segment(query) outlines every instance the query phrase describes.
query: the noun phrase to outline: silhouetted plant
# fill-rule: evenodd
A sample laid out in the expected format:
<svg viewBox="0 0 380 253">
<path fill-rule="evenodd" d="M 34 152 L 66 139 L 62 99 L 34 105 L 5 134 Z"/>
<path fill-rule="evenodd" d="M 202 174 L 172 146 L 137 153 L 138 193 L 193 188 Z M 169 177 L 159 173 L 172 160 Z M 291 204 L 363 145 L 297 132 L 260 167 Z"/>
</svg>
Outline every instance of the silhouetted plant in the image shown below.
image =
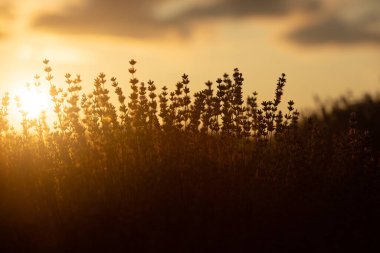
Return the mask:
<svg viewBox="0 0 380 253">
<path fill-rule="evenodd" d="M 363 231 L 362 243 L 366 243 L 372 235 L 365 228 L 375 226 L 365 221 L 378 221 L 380 151 L 373 144 L 371 133 L 360 127 L 358 116 L 354 113 L 344 129 L 335 132 L 325 126 L 331 121 L 314 118 L 302 121 L 292 99 L 287 102 L 285 112 L 280 109 L 286 81 L 285 74 L 280 74 L 273 99 L 259 101 L 257 92 L 243 100 L 243 74 L 236 68 L 231 76 L 227 73 L 213 82 L 207 81 L 203 90 L 190 94 L 190 77 L 184 74 L 171 92 L 165 85 L 158 94 L 155 81 L 140 82 L 135 76 L 137 61 L 130 60 L 129 94 L 125 93 L 115 77 L 108 82 L 105 74 L 101 73 L 95 78 L 91 93 L 82 92 L 82 77 L 65 74 L 66 85 L 60 88 L 54 83 L 49 60 L 44 60 L 45 84 L 36 76 L 33 88 L 40 89 L 43 85 L 48 85 L 57 123 L 49 126 L 46 112 L 35 119 L 30 118 L 20 99 L 16 99 L 21 117 L 21 132 L 14 130 L 9 119 L 10 94 L 3 95 L 0 114 L 0 233 L 12 242 L 23 240 L 30 246 L 43 245 L 34 251 L 55 251 L 70 252 L 84 243 L 86 251 L 143 251 L 148 248 L 160 251 L 169 251 L 162 244 L 177 245 L 179 251 L 189 251 L 187 241 L 196 241 L 203 245 L 221 238 L 215 247 L 219 252 L 228 249 L 222 246 L 231 242 L 229 251 L 244 251 L 244 246 L 275 252 L 283 250 L 293 251 L 295 246 L 304 245 L 304 251 L 311 250 L 310 245 L 315 245 L 335 231 L 334 226 L 338 227 L 335 237 L 342 238 L 342 224 L 355 228 L 347 239 L 358 238 L 356 231 Z M 306 240 L 298 240 L 309 233 L 311 237 Z M 107 87 L 108 83 L 115 90 L 113 95 Z"/>
</svg>

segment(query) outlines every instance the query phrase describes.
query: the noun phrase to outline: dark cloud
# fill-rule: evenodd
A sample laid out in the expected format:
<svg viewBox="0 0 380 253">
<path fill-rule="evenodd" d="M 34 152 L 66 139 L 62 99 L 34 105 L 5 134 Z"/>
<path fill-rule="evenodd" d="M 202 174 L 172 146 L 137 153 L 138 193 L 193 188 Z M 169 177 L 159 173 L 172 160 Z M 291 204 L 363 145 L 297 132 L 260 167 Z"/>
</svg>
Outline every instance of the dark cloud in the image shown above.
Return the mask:
<svg viewBox="0 0 380 253">
<path fill-rule="evenodd" d="M 316 1 L 311 0 L 307 1 L 301 0 L 218 0 L 206 5 L 196 5 L 190 8 L 184 10 L 178 15 L 172 14 L 165 17 L 155 15 L 158 9 L 164 4 L 170 4 L 174 0 L 131 0 L 127 1 L 119 0 L 87 0 L 82 6 L 68 7 L 60 13 L 48 14 L 41 14 L 33 23 L 33 27 L 47 29 L 60 32 L 71 33 L 80 33 L 107 34 L 120 36 L 139 37 L 159 37 L 170 31 L 174 31 L 181 34 L 186 34 L 193 28 L 189 25 L 194 21 L 202 21 L 206 18 L 234 17 L 238 18 L 256 15 L 273 16 L 282 16 L 292 11 L 295 7 L 295 3 L 299 3 L 304 8 L 315 7 Z"/>
<path fill-rule="evenodd" d="M 196 25 L 211 19 L 237 18 L 255 17 L 262 16 L 272 18 L 280 17 L 297 12 L 303 12 L 307 17 L 304 25 L 295 28 L 288 36 L 291 41 L 305 45 L 330 43 L 353 44 L 363 42 L 367 42 L 379 44 L 379 28 L 373 29 L 373 23 L 379 21 L 380 5 L 378 0 L 248 0 L 216 0 L 210 1 L 205 4 L 200 4 L 202 0 L 193 0 L 196 4 L 192 4 L 176 13 L 168 12 L 164 15 L 157 14 L 163 7 L 177 3 L 178 0 L 87 0 L 80 6 L 68 6 L 59 13 L 40 14 L 33 22 L 33 28 L 44 29 L 56 32 L 88 34 L 101 34 L 140 38 L 159 38 L 172 31 L 183 36 L 191 33 Z M 326 7 L 331 3 L 337 3 L 332 10 Z M 361 8 L 368 5 L 370 8 Z M 360 7 L 362 11 L 356 11 Z"/>
<path fill-rule="evenodd" d="M 152 1 L 134 0 L 125 1 L 121 0 L 88 0 L 81 6 L 70 6 L 64 9 L 61 13 L 55 14 L 44 14 L 39 16 L 34 22 L 34 27 L 40 27 L 61 32 L 72 33 L 110 34 L 119 36 L 146 37 L 157 36 L 160 30 L 164 29 L 163 25 L 156 21 L 152 15 L 154 6 L 163 1 L 157 0 Z"/>
<path fill-rule="evenodd" d="M 380 27 L 378 31 L 372 31 L 369 29 L 367 29 L 367 24 L 354 24 L 342 21 L 334 17 L 330 17 L 330 18 L 304 26 L 300 28 L 289 34 L 289 38 L 293 41 L 297 43 L 306 45 L 325 44 L 333 43 L 338 44 L 346 44 L 367 43 L 371 43 L 380 45 Z"/>
<path fill-rule="evenodd" d="M 272 17 L 285 15 L 299 9 L 306 10 L 315 10 L 319 8 L 319 2 L 315 0 L 249 0 L 221 0 L 216 2 L 212 5 L 208 5 L 207 7 L 203 7 L 193 8 L 184 13 L 181 19 L 188 20 L 193 18 L 212 17 L 230 17 L 241 18 L 249 16 L 272 16 Z"/>
<path fill-rule="evenodd" d="M 334 10 L 327 13 L 323 12 L 314 20 L 310 20 L 306 24 L 299 27 L 289 34 L 288 37 L 291 41 L 304 45 L 337 44 L 349 44 L 370 43 L 376 45 L 380 45 L 380 2 L 377 0 L 339 0 L 340 4 L 336 5 Z"/>
</svg>

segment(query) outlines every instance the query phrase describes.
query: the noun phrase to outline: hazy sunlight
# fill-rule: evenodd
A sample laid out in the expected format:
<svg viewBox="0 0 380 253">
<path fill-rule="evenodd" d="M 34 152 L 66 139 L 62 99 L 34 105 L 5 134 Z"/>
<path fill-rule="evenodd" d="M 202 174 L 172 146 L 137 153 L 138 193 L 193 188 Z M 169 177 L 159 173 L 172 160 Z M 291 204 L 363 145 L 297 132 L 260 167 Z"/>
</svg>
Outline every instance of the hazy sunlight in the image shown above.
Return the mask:
<svg viewBox="0 0 380 253">
<path fill-rule="evenodd" d="M 41 112 L 45 111 L 49 110 L 48 109 L 51 105 L 51 99 L 49 95 L 46 91 L 39 89 L 36 87 L 26 87 L 18 92 L 17 96 L 20 100 L 19 107 L 21 108 L 18 108 L 26 113 L 28 118 L 33 118 L 31 119 L 37 118 L 40 114 Z"/>
</svg>

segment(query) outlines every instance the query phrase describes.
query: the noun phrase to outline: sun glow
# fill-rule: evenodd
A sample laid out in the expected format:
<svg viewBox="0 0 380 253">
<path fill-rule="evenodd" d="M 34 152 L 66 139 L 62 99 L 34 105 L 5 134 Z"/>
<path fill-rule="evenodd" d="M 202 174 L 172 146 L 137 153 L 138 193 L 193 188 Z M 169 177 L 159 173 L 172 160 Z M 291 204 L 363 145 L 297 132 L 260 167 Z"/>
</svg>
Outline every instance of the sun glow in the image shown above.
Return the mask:
<svg viewBox="0 0 380 253">
<path fill-rule="evenodd" d="M 27 118 L 29 118 L 34 119 L 39 117 L 42 112 L 46 112 L 52 105 L 50 96 L 49 95 L 46 91 L 42 90 L 37 87 L 27 87 L 20 91 L 17 96 L 19 101 L 19 106 L 18 104 L 20 111 L 26 112 L 25 113 Z"/>
</svg>

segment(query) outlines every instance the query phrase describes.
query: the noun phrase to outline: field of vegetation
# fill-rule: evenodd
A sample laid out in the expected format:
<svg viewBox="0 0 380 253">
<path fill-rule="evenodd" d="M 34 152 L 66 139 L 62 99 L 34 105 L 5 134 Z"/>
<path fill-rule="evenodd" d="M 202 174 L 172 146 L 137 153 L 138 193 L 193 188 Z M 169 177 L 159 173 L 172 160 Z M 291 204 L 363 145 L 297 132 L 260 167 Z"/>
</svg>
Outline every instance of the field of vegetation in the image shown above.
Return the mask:
<svg viewBox="0 0 380 253">
<path fill-rule="evenodd" d="M 204 90 L 192 92 L 189 78 L 185 73 L 172 91 L 166 87 L 158 88 L 153 81 L 141 82 L 136 71 L 136 61 L 130 60 L 130 82 L 127 86 L 101 73 L 95 79 L 91 93 L 83 93 L 81 76 L 66 75 L 66 84 L 61 86 L 55 83 L 49 61 L 44 60 L 45 77 L 36 76 L 34 86 L 48 85 L 56 119 L 55 125 L 50 125 L 45 112 L 33 119 L 20 107 L 22 118 L 20 131 L 13 130 L 9 117 L 10 95 L 4 93 L 0 113 L 0 252 L 280 252 L 367 252 L 371 249 L 379 249 L 380 207 L 380 148 L 375 126 L 379 124 L 380 100 L 373 100 L 327 112 L 320 116 L 301 117 L 292 101 L 282 102 L 286 76 L 282 73 L 274 85 L 274 98 L 259 102 L 257 92 L 244 99 L 242 89 L 244 81 L 243 74 L 237 69 L 213 82 L 206 82 Z"/>
</svg>

